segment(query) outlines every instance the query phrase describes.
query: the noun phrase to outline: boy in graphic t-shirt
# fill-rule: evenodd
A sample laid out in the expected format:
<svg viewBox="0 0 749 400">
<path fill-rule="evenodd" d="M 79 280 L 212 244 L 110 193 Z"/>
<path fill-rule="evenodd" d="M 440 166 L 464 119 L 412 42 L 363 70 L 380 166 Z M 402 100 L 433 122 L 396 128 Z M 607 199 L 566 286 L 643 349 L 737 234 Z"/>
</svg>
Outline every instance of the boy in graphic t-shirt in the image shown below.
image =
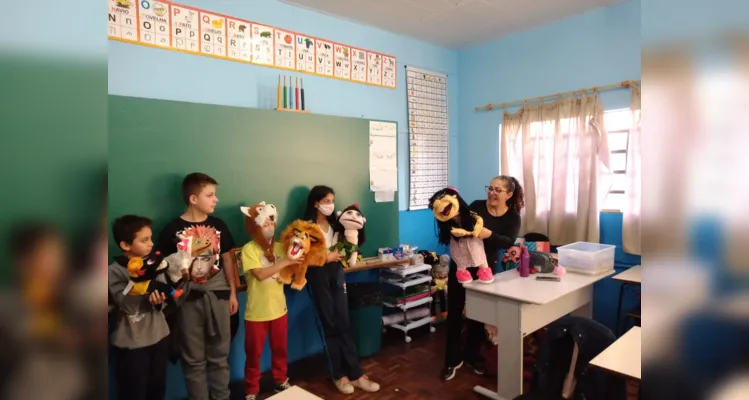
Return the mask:
<svg viewBox="0 0 749 400">
<path fill-rule="evenodd" d="M 255 400 L 259 392 L 260 368 L 260 361 L 265 341 L 266 335 L 270 335 L 269 343 L 272 354 L 272 372 L 276 393 L 288 389 L 290 385 L 287 376 L 287 332 L 288 324 L 286 303 L 283 285 L 279 279 L 279 274 L 284 268 L 301 263 L 302 259 L 295 260 L 285 259 L 281 244 L 275 241 L 275 230 L 277 218 L 277 212 L 274 205 L 261 202 L 249 207 L 240 207 L 245 217 L 245 227 L 253 240 L 242 247 L 242 263 L 247 282 L 247 304 L 245 314 L 245 326 L 246 330 L 245 343 L 246 360 L 245 371 L 245 386 L 246 400 Z"/>
<path fill-rule="evenodd" d="M 235 282 L 237 272 L 235 262 L 231 252 L 235 245 L 231 234 L 223 221 L 211 215 L 218 201 L 216 194 L 217 182 L 207 174 L 191 173 L 184 178 L 182 185 L 182 195 L 187 208 L 183 214 L 171 222 L 162 230 L 157 248 L 165 257 L 177 251 L 178 236 L 194 238 L 205 247 L 190 267 L 190 280 L 185 287 L 185 297 L 177 311 L 175 335 L 178 341 L 188 395 L 191 400 L 209 400 L 209 384 L 211 400 L 228 400 L 230 396 L 229 384 L 230 378 L 228 359 L 230 349 L 231 333 L 230 317 L 238 310 Z"/>
</svg>

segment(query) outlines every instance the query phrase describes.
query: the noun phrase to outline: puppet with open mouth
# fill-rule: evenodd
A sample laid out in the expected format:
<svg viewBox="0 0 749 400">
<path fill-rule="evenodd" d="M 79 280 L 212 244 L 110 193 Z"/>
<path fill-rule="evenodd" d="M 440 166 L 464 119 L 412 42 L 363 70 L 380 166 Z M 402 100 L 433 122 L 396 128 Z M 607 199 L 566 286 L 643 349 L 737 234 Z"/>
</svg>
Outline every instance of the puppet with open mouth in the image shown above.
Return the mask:
<svg viewBox="0 0 749 400">
<path fill-rule="evenodd" d="M 290 284 L 292 289 L 301 290 L 307 282 L 305 277 L 308 266 L 320 266 L 324 265 L 327 257 L 327 250 L 325 246 L 325 240 L 322 231 L 317 224 L 312 223 L 302 220 L 296 220 L 284 230 L 281 236 L 281 244 L 287 258 L 294 260 L 298 260 L 304 256 L 304 261 L 293 267 L 284 268 L 280 273 L 280 280 L 285 284 Z"/>
<path fill-rule="evenodd" d="M 439 243 L 450 246 L 450 253 L 457 266 L 456 278 L 462 284 L 471 282 L 473 278 L 467 268 L 478 267 L 478 277 L 481 282 L 486 283 L 493 282 L 493 275 L 489 267 L 483 245 L 483 240 L 478 237 L 483 228 L 483 221 L 481 217 L 470 210 L 468 205 L 460 196 L 456 189 L 449 187 L 436 192 L 430 199 L 429 204 L 437 221 Z"/>
<path fill-rule="evenodd" d="M 333 251 L 338 251 L 341 255 L 341 261 L 344 267 L 354 267 L 361 258 L 359 251 L 365 240 L 365 234 L 364 227 L 366 220 L 362 214 L 357 204 L 353 204 L 342 211 L 338 212 L 338 222 L 343 230 L 344 238 L 328 250 Z"/>
</svg>

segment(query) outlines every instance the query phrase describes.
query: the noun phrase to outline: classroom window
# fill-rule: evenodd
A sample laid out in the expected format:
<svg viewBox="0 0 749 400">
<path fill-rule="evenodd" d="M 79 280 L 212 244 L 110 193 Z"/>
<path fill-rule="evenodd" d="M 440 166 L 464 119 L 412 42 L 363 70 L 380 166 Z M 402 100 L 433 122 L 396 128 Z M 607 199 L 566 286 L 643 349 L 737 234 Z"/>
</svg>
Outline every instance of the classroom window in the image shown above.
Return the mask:
<svg viewBox="0 0 749 400">
<path fill-rule="evenodd" d="M 608 133 L 609 146 L 611 155 L 611 165 L 613 172 L 613 180 L 612 185 L 600 208 L 604 210 L 619 211 L 623 209 L 625 200 L 627 157 L 629 135 L 632 124 L 632 115 L 629 108 L 608 111 L 604 112 L 604 125 Z M 552 161 L 544 154 L 553 154 L 554 138 L 554 121 L 544 121 L 531 123 L 530 139 L 536 148 L 539 155 L 535 160 L 534 179 L 538 183 L 539 177 L 538 171 L 543 168 L 552 168 Z M 574 197 L 575 191 L 568 190 L 566 204 L 570 207 L 566 211 L 572 213 L 576 212 Z M 571 126 L 568 119 L 563 119 L 560 125 L 562 129 L 561 136 L 570 140 L 569 130 Z M 537 203 L 551 202 L 551 193 L 537 193 Z M 571 172 L 576 169 L 575 163 L 576 155 L 569 159 Z M 568 187 L 574 187 L 573 175 L 568 176 Z M 502 124 L 499 128 L 500 136 L 500 154 L 501 152 L 501 139 Z M 520 152 L 520 143 L 518 142 L 514 151 Z M 541 182 L 536 186 L 543 187 Z M 501 172 L 501 156 L 499 169 Z M 544 176 L 554 176 L 548 173 Z"/>
<path fill-rule="evenodd" d="M 611 166 L 613 173 L 613 180 L 612 185 L 600 209 L 604 210 L 619 211 L 623 209 L 626 200 L 625 196 L 625 192 L 627 185 L 626 175 L 627 167 L 627 156 L 629 135 L 632 124 L 632 115 L 629 108 L 625 109 L 613 110 L 604 112 L 604 125 L 608 133 L 609 148 L 611 155 Z"/>
</svg>

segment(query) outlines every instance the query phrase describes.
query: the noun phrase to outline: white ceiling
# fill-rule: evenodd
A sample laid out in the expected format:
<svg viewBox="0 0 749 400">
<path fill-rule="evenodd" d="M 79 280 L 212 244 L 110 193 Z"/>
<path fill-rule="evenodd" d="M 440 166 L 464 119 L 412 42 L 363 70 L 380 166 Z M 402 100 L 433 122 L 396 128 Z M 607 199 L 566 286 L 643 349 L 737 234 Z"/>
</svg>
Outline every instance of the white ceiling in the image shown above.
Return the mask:
<svg viewBox="0 0 749 400">
<path fill-rule="evenodd" d="M 412 37 L 444 47 L 455 49 L 488 42 L 516 32 L 547 24 L 597 8 L 624 2 L 625 0 L 281 0 L 288 3 L 383 29 L 387 31 Z"/>
</svg>

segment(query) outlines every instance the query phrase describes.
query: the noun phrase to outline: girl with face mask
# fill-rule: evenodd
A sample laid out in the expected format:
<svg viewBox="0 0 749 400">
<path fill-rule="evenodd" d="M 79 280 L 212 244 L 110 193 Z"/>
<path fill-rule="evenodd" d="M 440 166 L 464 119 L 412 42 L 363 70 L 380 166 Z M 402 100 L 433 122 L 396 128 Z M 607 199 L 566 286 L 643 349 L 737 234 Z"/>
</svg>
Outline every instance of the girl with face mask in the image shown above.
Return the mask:
<svg viewBox="0 0 749 400">
<path fill-rule="evenodd" d="M 344 272 L 340 254 L 336 252 L 329 252 L 325 266 L 308 266 L 306 277 L 323 328 L 331 371 L 336 386 L 343 394 L 351 394 L 357 388 L 366 392 L 377 392 L 380 388 L 378 384 L 372 381 L 364 374 L 359 365 L 358 355 L 350 329 Z M 337 244 L 340 228 L 336 222 L 335 211 L 335 194 L 332 188 L 325 186 L 314 186 L 308 196 L 305 219 L 318 224 L 325 236 L 326 246 L 329 249 Z"/>
</svg>

